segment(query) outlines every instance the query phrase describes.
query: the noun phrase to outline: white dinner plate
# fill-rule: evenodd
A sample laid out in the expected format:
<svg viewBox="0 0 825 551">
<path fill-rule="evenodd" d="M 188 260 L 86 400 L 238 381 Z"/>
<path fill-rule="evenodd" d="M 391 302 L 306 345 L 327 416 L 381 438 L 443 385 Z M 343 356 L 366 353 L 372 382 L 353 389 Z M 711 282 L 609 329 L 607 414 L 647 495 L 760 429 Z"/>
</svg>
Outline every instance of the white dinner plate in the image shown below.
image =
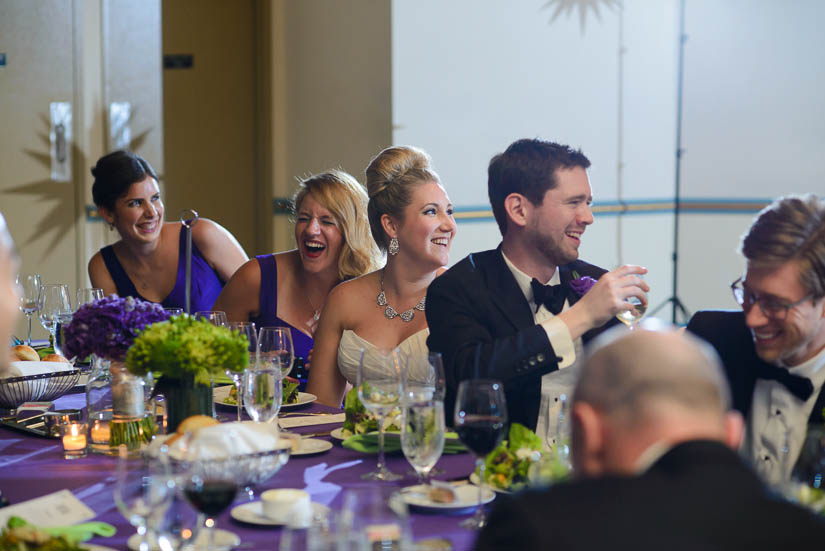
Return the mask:
<svg viewBox="0 0 825 551">
<path fill-rule="evenodd" d="M 428 487 L 424 485 L 417 485 L 404 488 L 401 492 L 403 499 L 409 506 L 421 511 L 439 513 L 447 511 L 456 512 L 477 507 L 479 494 L 477 486 L 466 484 L 453 487 L 456 494 L 456 500 L 451 503 L 445 503 L 435 502 L 430 499 L 427 491 Z M 481 495 L 483 505 L 490 502 L 495 498 L 495 493 L 487 487 L 483 487 Z"/>
<path fill-rule="evenodd" d="M 497 493 L 507 494 L 512 493 L 508 490 L 500 489 L 501 488 L 494 487 L 488 484 L 484 484 L 483 487 Z M 480 485 L 479 484 L 480 480 L 477 474 L 474 472 L 470 474 L 469 479 L 470 483 L 476 486 Z"/>
<path fill-rule="evenodd" d="M 297 450 L 294 449 L 290 451 L 290 455 L 294 456 L 320 454 L 327 451 L 333 447 L 332 442 L 325 440 L 310 438 L 301 438 Z"/>
<path fill-rule="evenodd" d="M 340 427 L 335 429 L 330 432 L 330 437 L 337 440 L 341 440 L 342 441 L 346 439 L 347 437 L 343 435 L 343 429 L 344 428 Z"/>
<path fill-rule="evenodd" d="M 230 531 L 222 529 L 215 529 L 215 542 L 217 548 L 227 550 L 240 544 L 241 540 L 238 535 Z M 202 527 L 193 546 L 195 551 L 209 549 L 209 531 Z M 127 543 L 128 548 L 132 551 L 138 551 L 140 543 L 140 535 L 136 533 L 128 538 Z M 158 551 L 159 549 L 155 542 L 150 542 L 150 551 Z"/>
<path fill-rule="evenodd" d="M 213 391 L 213 396 L 215 404 L 227 407 L 236 408 L 238 404 L 226 402 L 233 385 L 227 385 L 223 386 L 215 387 Z M 297 398 L 296 402 L 289 404 L 282 404 L 281 409 L 288 409 L 312 403 L 317 400 L 317 396 L 309 393 L 299 392 Z"/>
<path fill-rule="evenodd" d="M 264 515 L 262 511 L 262 505 L 261 501 L 254 501 L 239 505 L 233 508 L 230 513 L 231 517 L 236 520 L 245 523 L 266 526 L 280 526 L 286 523 L 285 519 L 276 520 Z M 312 502 L 313 516 L 320 513 L 328 513 L 330 509 L 321 503 Z"/>
</svg>

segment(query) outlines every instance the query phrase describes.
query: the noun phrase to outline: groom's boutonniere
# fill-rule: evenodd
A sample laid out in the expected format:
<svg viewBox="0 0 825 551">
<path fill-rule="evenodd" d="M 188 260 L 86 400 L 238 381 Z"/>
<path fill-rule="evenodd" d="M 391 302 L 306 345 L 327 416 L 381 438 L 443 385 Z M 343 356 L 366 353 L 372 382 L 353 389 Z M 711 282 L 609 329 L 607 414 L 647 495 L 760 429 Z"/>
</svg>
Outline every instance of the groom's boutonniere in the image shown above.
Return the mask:
<svg viewBox="0 0 825 551">
<path fill-rule="evenodd" d="M 570 283 L 571 288 L 581 297 L 585 294 L 596 284 L 596 280 L 594 278 L 587 276 L 580 276 L 576 270 L 572 272 L 573 279 Z"/>
</svg>

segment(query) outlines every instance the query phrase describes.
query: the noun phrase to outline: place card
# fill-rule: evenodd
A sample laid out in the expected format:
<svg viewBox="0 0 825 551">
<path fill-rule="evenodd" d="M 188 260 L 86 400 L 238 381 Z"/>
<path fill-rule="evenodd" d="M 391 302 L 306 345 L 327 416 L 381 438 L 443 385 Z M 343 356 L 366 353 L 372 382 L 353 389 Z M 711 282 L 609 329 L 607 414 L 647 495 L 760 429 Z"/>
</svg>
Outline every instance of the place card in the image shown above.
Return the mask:
<svg viewBox="0 0 825 551">
<path fill-rule="evenodd" d="M 341 414 L 318 415 L 318 414 L 303 416 L 295 416 L 287 418 L 282 418 L 278 420 L 280 427 L 284 429 L 317 425 L 321 425 L 337 423 L 343 423 L 345 420 L 345 413 L 339 413 Z"/>
<path fill-rule="evenodd" d="M 67 488 L 60 491 L 0 509 L 0 526 L 6 526 L 9 518 L 13 516 L 18 516 L 32 524 L 46 527 L 71 525 L 89 520 L 97 516 L 94 512 L 72 494 Z"/>
</svg>

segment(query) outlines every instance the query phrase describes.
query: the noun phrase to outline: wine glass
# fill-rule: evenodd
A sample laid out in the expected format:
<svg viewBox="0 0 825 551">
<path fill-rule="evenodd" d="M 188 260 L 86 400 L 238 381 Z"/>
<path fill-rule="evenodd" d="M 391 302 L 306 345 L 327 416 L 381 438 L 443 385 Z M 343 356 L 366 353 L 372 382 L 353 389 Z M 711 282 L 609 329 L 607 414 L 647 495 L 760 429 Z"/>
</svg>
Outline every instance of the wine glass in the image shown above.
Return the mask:
<svg viewBox="0 0 825 551">
<path fill-rule="evenodd" d="M 193 543 L 197 541 L 202 533 L 201 528 L 204 522 L 204 516 L 193 508 L 183 494 L 179 485 L 178 485 L 169 506 L 161 517 L 160 515 L 154 528 L 158 548 L 163 551 L 176 551 L 191 550 Z"/>
<path fill-rule="evenodd" d="M 292 369 L 294 358 L 294 352 L 292 339 L 290 329 L 286 327 L 262 327 L 260 333 L 258 341 L 259 357 L 261 361 L 281 369 L 284 377 L 288 376 Z"/>
<path fill-rule="evenodd" d="M 282 394 L 281 372 L 279 368 L 266 367 L 250 369 L 243 374 L 242 393 L 245 410 L 252 420 L 258 422 L 268 423 L 276 418 L 281 406 Z"/>
<path fill-rule="evenodd" d="M 227 509 L 232 503 L 238 491 L 244 471 L 242 467 L 242 461 L 237 457 L 229 456 L 222 458 L 187 458 L 188 472 L 183 488 L 184 494 L 193 507 L 207 517 L 205 523 L 208 533 L 209 549 L 215 549 L 216 517 Z M 235 449 L 231 437 L 227 439 L 227 450 Z"/>
<path fill-rule="evenodd" d="M 485 473 L 485 456 L 496 448 L 503 437 L 507 421 L 506 401 L 502 382 L 495 380 L 474 379 L 462 381 L 459 386 L 457 394 L 454 418 L 454 424 L 461 441 L 469 448 L 476 458 L 476 463 L 480 476 L 478 487 L 478 507 L 474 516 L 462 522 L 461 526 L 472 529 L 480 529 L 486 525 L 486 517 L 482 504 L 482 490 L 486 480 Z"/>
<path fill-rule="evenodd" d="M 445 434 L 444 403 L 439 400 L 428 400 L 408 401 L 405 396 L 405 401 L 402 407 L 401 430 L 401 448 L 405 457 L 415 470 L 419 479 L 419 484 L 428 485 L 430 473 L 442 454 L 444 446 Z"/>
<path fill-rule="evenodd" d="M 400 479 L 401 475 L 391 472 L 386 467 L 384 459 L 384 418 L 389 413 L 399 404 L 401 393 L 401 377 L 400 358 L 397 348 L 389 351 L 372 350 L 368 352 L 362 348 L 356 382 L 358 396 L 365 408 L 376 416 L 379 430 L 378 461 L 376 470 L 363 475 L 362 478 L 371 480 L 392 481 Z"/>
<path fill-rule="evenodd" d="M 183 314 L 184 312 L 183 308 L 177 307 L 164 307 L 164 310 L 171 316 L 178 316 Z"/>
<path fill-rule="evenodd" d="M 254 366 L 257 362 L 257 333 L 254 322 L 229 322 L 228 327 L 231 331 L 239 333 L 245 336 L 248 342 L 248 349 L 250 353 L 250 363 Z M 237 391 L 237 420 L 241 422 L 241 412 L 243 400 L 241 389 L 241 378 L 244 373 L 233 371 L 228 369 L 224 372 L 232 379 Z"/>
<path fill-rule="evenodd" d="M 71 322 L 72 316 L 72 311 L 69 296 L 68 285 L 64 284 L 42 284 L 38 298 L 38 312 L 40 323 L 51 335 L 55 352 L 62 355 L 61 343 L 59 342 L 58 335 L 61 325 Z"/>
<path fill-rule="evenodd" d="M 82 305 L 93 302 L 96 300 L 104 298 L 103 290 L 99 288 L 79 288 L 76 293 L 76 309 L 80 308 Z"/>
<path fill-rule="evenodd" d="M 227 325 L 227 317 L 225 312 L 221 311 L 199 311 L 195 313 L 195 319 L 202 319 L 209 322 L 213 325 L 221 327 Z"/>
<path fill-rule="evenodd" d="M 19 309 L 27 316 L 27 337 L 26 344 L 31 346 L 31 320 L 33 313 L 38 310 L 38 301 L 41 285 L 41 279 L 39 274 L 33 273 L 20 273 L 16 279 L 16 284 L 20 290 L 19 303 Z"/>
<path fill-rule="evenodd" d="M 174 496 L 175 484 L 170 472 L 167 455 L 162 452 L 156 457 L 146 455 L 131 457 L 126 446 L 122 444 L 119 449 L 114 496 L 115 504 L 122 515 L 136 528 L 140 538 L 139 551 L 149 551 L 150 547 L 148 533 L 166 512 Z"/>
<path fill-rule="evenodd" d="M 317 508 L 312 511 L 311 518 L 307 518 L 306 512 L 298 509 L 290 515 L 283 529 L 279 545 L 279 551 L 334 551 L 341 548 L 338 545 L 338 536 L 335 532 L 335 525 L 333 517 L 327 509 Z"/>
<path fill-rule="evenodd" d="M 413 354 L 407 355 L 402 372 L 402 404 L 407 403 L 411 404 L 433 402 L 442 402 L 441 408 L 443 417 L 443 403 L 446 392 L 446 383 L 441 354 L 437 352 L 431 352 L 427 354 Z M 445 473 L 444 471 L 433 466 L 427 474 L 431 476 Z M 444 431 L 444 424 L 442 420 L 442 434 Z M 435 457 L 436 463 L 439 457 Z M 417 470 L 415 474 L 420 475 Z"/>
<path fill-rule="evenodd" d="M 626 324 L 629 330 L 633 330 L 636 324 L 643 318 L 646 313 L 647 307 L 647 297 L 630 296 L 625 299 L 625 301 L 633 306 L 632 309 L 619 312 L 616 316 L 621 322 Z M 643 297 L 646 300 L 642 300 Z"/>
<path fill-rule="evenodd" d="M 391 487 L 371 485 L 367 487 L 359 487 L 346 490 L 343 497 L 341 511 L 337 520 L 339 548 L 365 550 L 404 550 L 413 549 L 408 509 L 400 493 Z"/>
</svg>

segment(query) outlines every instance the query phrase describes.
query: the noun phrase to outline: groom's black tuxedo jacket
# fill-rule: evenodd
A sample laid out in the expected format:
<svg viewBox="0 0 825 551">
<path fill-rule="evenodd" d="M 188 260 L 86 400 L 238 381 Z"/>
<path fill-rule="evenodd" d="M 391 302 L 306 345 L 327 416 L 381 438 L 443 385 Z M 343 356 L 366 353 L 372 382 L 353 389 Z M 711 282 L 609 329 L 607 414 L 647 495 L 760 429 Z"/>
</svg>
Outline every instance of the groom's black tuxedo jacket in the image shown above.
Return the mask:
<svg viewBox="0 0 825 551">
<path fill-rule="evenodd" d="M 534 323 L 534 314 L 505 261 L 499 248 L 469 255 L 432 282 L 427 292 L 426 315 L 430 333 L 428 344 L 429 350 L 442 353 L 447 383 L 445 410 L 447 421 L 451 425 L 458 384 L 463 380 L 478 378 L 498 379 L 504 383 L 509 419 L 535 430 L 538 415 L 542 375 L 557 369 L 559 360 L 554 352 L 544 329 Z M 597 279 L 607 271 L 579 260 L 559 268 L 561 284 L 567 289 L 567 299 L 571 307 L 581 297 L 569 287 L 574 272 Z M 582 336 L 585 343 L 606 327 L 619 321 L 614 319 L 603 327 L 592 330 Z"/>
<path fill-rule="evenodd" d="M 729 311 L 725 310 L 709 311 L 696 312 L 689 322 L 687 329 L 708 342 L 715 348 L 722 361 L 731 390 L 734 409 L 738 410 L 747 419 L 750 413 L 754 390 L 757 379 L 756 374 L 757 366 L 766 363 L 757 356 L 751 333 L 744 321 L 744 315 L 741 310 Z M 825 407 L 825 387 L 822 388 L 808 422 L 812 424 L 822 424 L 822 412 Z"/>
<path fill-rule="evenodd" d="M 825 520 L 806 510 L 771 495 L 735 452 L 718 442 L 696 440 L 682 443 L 669 450 L 642 475 L 621 477 L 615 476 L 561 483 L 544 490 L 526 492 L 514 497 L 498 495 L 487 527 L 479 534 L 476 551 L 508 550 L 555 551 L 582 550 L 748 550 L 825 550 Z"/>
</svg>

